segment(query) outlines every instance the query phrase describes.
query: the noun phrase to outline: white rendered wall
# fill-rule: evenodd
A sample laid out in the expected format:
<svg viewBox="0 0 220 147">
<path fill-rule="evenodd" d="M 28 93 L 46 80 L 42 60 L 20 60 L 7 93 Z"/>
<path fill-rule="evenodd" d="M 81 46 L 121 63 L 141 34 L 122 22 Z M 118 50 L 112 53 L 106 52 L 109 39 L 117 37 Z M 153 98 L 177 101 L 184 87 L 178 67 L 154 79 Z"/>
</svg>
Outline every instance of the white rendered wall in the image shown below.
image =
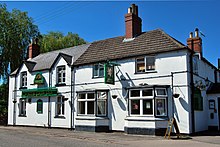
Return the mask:
<svg viewBox="0 0 220 147">
<path fill-rule="evenodd" d="M 135 72 L 135 58 L 117 61 L 113 61 L 122 65 L 114 68 L 116 73 L 115 80 L 116 81 L 115 85 L 104 84 L 104 78 L 92 78 L 92 65 L 81 66 L 76 69 L 75 82 L 76 86 L 75 90 L 80 91 L 104 89 L 110 89 L 110 95 L 118 95 L 118 99 L 114 99 L 110 96 L 108 100 L 108 107 L 109 117 L 108 115 L 110 121 L 109 125 L 111 130 L 124 130 L 124 127 L 130 124 L 131 126 L 131 123 L 124 120 L 128 117 L 127 102 L 127 92 L 124 88 L 131 86 L 138 86 L 142 83 L 146 83 L 149 85 L 171 85 L 171 72 L 187 71 L 187 51 L 174 52 L 164 53 L 156 55 L 156 60 L 155 64 L 156 68 L 156 72 L 151 73 L 137 74 Z M 176 114 L 178 117 L 178 124 L 182 133 L 189 133 L 189 117 L 188 92 L 188 88 L 186 87 L 175 87 L 173 92 L 178 92 L 182 99 L 181 103 L 179 100 L 175 100 L 175 104 L 177 108 L 175 110 Z M 178 86 L 179 85 L 187 85 L 187 73 L 174 74 L 174 85 Z M 171 118 L 172 112 L 172 102 L 171 91 L 168 98 L 169 104 L 168 109 Z M 146 123 L 139 123 L 140 127 L 146 127 Z M 158 78 L 158 76 L 168 76 L 164 77 Z M 120 80 L 122 79 L 126 79 L 126 81 Z M 75 108 L 76 106 L 76 99 L 75 101 Z"/>
</svg>

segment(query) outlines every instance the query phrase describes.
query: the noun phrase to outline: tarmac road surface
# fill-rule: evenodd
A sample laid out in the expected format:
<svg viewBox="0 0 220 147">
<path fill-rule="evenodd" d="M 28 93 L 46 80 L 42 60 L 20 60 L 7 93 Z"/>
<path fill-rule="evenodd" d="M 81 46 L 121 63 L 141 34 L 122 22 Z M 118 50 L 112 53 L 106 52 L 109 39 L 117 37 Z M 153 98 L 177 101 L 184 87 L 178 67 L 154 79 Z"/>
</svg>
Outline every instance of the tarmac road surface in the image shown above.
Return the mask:
<svg viewBox="0 0 220 147">
<path fill-rule="evenodd" d="M 220 135 L 214 136 L 196 136 L 189 138 L 189 137 L 182 139 L 174 139 L 177 137 L 172 137 L 173 139 L 168 140 L 163 138 L 159 136 L 145 135 L 128 135 L 122 132 L 105 133 L 101 133 L 85 132 L 72 131 L 65 129 L 53 129 L 30 127 L 24 127 L 0 126 L 0 147 L 124 147 L 128 146 L 135 147 L 159 147 L 157 146 L 166 147 L 176 146 L 181 147 L 220 147 Z"/>
</svg>

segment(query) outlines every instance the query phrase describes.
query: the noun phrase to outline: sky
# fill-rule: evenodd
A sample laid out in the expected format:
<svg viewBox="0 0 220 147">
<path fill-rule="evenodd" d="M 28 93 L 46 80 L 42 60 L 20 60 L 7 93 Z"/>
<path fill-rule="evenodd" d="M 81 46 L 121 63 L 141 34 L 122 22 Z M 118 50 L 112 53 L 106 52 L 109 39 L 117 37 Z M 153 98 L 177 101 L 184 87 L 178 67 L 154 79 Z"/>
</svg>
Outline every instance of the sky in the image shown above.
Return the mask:
<svg viewBox="0 0 220 147">
<path fill-rule="evenodd" d="M 142 31 L 144 32 L 154 30 L 159 28 L 161 29 L 174 38 L 185 44 L 190 32 L 194 32 L 195 28 L 198 28 L 206 37 L 202 36 L 203 42 L 203 56 L 214 65 L 217 66 L 217 59 L 220 58 L 220 1 L 216 0 L 198 1 L 200 0 L 188 1 L 164 1 L 166 0 L 158 1 L 115 1 L 46 1 L 40 0 L 42 1 L 0 1 L 0 3 L 5 3 L 10 12 L 14 8 L 19 10 L 28 12 L 28 16 L 33 18 L 34 23 L 38 26 L 41 33 L 46 34 L 50 31 L 59 31 L 65 34 L 69 32 L 77 33 L 82 38 L 89 42 L 125 35 L 125 27 L 124 16 L 127 12 L 128 7 L 133 3 L 138 4 L 139 15 L 142 19 Z"/>
</svg>

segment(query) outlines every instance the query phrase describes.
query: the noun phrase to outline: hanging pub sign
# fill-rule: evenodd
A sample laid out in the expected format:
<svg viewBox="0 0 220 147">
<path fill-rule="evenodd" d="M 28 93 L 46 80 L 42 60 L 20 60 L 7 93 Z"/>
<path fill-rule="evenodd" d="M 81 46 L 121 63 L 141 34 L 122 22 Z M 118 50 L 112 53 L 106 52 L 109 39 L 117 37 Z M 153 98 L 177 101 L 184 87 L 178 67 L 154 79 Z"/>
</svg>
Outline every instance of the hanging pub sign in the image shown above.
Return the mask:
<svg viewBox="0 0 220 147">
<path fill-rule="evenodd" d="M 113 84 L 114 86 L 115 82 L 114 76 L 115 78 L 114 73 L 114 65 L 113 64 L 105 63 L 104 66 L 104 72 L 105 70 L 104 75 L 104 80 L 105 84 Z"/>
<path fill-rule="evenodd" d="M 40 84 L 38 85 L 43 84 L 44 84 L 44 78 L 42 74 L 43 73 L 37 73 L 34 79 L 34 84 Z"/>
</svg>

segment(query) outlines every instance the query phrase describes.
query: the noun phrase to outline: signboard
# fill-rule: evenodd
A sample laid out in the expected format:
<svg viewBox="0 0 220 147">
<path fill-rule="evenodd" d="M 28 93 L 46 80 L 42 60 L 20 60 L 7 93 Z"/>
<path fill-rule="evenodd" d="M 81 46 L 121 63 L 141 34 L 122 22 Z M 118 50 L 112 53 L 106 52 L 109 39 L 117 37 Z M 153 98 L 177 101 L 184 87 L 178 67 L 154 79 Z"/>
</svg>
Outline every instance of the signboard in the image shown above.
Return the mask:
<svg viewBox="0 0 220 147">
<path fill-rule="evenodd" d="M 105 70 L 104 75 L 104 80 L 105 84 L 113 84 L 114 86 L 115 82 L 115 81 L 114 77 L 115 79 L 114 73 L 114 65 L 112 64 L 107 63 L 105 64 L 104 65 L 104 72 Z"/>
<path fill-rule="evenodd" d="M 58 94 L 57 92 L 58 92 L 57 88 L 53 87 L 49 88 L 42 88 L 32 89 L 28 89 L 22 90 L 22 98 L 26 98 L 39 97 L 55 96 L 59 95 Z"/>
<path fill-rule="evenodd" d="M 44 78 L 42 74 L 43 73 L 37 73 L 34 79 L 34 84 L 44 84 Z"/>
</svg>

